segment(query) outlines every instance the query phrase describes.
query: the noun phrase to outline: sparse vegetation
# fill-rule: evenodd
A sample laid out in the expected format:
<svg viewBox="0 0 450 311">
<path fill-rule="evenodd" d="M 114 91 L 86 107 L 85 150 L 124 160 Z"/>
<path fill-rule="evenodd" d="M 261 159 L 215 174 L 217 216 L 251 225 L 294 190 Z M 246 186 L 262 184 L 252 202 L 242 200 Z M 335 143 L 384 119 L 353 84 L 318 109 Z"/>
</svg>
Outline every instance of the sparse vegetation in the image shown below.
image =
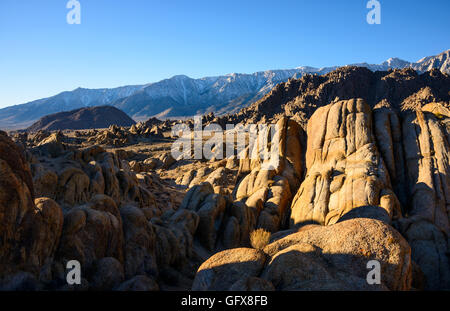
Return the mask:
<svg viewBox="0 0 450 311">
<path fill-rule="evenodd" d="M 261 228 L 255 230 L 251 232 L 250 237 L 251 246 L 256 249 L 261 250 L 266 246 L 269 244 L 271 233 Z"/>
</svg>

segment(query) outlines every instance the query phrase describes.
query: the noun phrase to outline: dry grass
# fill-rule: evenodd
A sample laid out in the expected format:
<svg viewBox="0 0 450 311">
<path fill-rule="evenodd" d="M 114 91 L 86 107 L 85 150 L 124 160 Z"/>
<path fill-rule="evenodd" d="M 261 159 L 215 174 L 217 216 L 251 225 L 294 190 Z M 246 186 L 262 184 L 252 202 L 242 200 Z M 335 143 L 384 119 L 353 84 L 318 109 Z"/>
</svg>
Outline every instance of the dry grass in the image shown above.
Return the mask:
<svg viewBox="0 0 450 311">
<path fill-rule="evenodd" d="M 266 246 L 269 244 L 271 233 L 261 228 L 251 232 L 250 237 L 251 246 L 256 249 L 261 250 Z"/>
</svg>

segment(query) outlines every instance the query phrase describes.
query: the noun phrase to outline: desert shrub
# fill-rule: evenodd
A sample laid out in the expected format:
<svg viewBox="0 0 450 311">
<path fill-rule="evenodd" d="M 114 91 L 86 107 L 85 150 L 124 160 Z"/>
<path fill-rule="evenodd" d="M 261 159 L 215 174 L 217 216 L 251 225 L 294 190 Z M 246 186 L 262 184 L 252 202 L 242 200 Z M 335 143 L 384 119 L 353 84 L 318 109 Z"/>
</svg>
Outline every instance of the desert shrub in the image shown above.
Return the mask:
<svg viewBox="0 0 450 311">
<path fill-rule="evenodd" d="M 250 237 L 251 246 L 256 249 L 262 250 L 263 248 L 269 244 L 271 233 L 261 228 L 255 230 L 251 232 Z"/>
</svg>

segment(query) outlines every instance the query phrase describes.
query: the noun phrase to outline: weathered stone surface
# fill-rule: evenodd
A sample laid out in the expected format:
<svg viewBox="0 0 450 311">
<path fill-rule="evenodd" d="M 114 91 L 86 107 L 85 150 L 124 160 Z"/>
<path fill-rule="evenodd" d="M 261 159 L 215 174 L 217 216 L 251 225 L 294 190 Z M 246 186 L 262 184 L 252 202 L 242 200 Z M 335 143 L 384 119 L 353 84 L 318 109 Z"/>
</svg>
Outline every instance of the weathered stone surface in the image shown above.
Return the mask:
<svg viewBox="0 0 450 311">
<path fill-rule="evenodd" d="M 56 198 L 56 195 L 58 183 L 58 175 L 54 171 L 50 170 L 45 170 L 41 164 L 32 166 L 33 174 L 34 178 L 33 179 L 36 195 L 45 197 Z"/>
<path fill-rule="evenodd" d="M 373 111 L 374 126 L 373 127 L 379 151 L 383 159 L 389 174 L 393 189 L 404 210 L 407 205 L 406 170 L 404 157 L 403 144 L 401 120 L 388 103 L 380 103 L 380 105 L 375 107 Z"/>
<path fill-rule="evenodd" d="M 413 259 L 418 265 L 425 277 L 424 284 L 425 289 L 432 290 L 442 290 L 450 288 L 449 283 L 450 274 L 449 272 L 450 266 L 448 256 L 448 236 L 435 225 L 428 221 L 425 220 L 421 221 L 416 221 L 408 225 L 405 231 L 405 236 L 411 246 Z"/>
<path fill-rule="evenodd" d="M 168 211 L 160 217 L 162 218 L 152 219 L 152 225 L 154 226 L 156 237 L 156 253 L 158 265 L 159 268 L 164 267 L 173 266 L 181 269 L 186 262 L 192 255 L 194 239 L 194 235 L 199 225 L 200 219 L 196 213 L 189 210 L 181 209 L 177 211 Z"/>
<path fill-rule="evenodd" d="M 39 141 L 35 149 L 39 153 L 48 155 L 50 157 L 54 158 L 58 157 L 62 155 L 66 152 L 67 148 L 65 144 L 63 142 L 65 138 L 61 131 L 60 131 L 49 134 L 46 138 Z"/>
<path fill-rule="evenodd" d="M 241 202 L 237 201 L 230 206 L 227 214 L 231 216 L 232 218 L 236 219 L 239 225 L 235 227 L 235 232 L 232 234 L 237 234 L 237 231 L 239 231 L 239 238 L 237 239 L 237 243 L 239 246 L 243 246 L 247 247 L 250 246 L 250 235 L 251 231 L 255 228 L 256 222 L 256 218 L 253 212 L 252 208 Z"/>
<path fill-rule="evenodd" d="M 261 163 L 258 152 L 260 147 L 255 143 L 253 150 L 246 150 L 247 157 L 240 160 L 239 176 L 244 176 L 235 187 L 234 194 L 235 199 L 244 202 L 253 209 L 257 221 L 256 225 L 271 232 L 276 232 L 283 225 L 287 214 L 286 212 L 292 199 L 292 192 L 298 188 L 303 174 L 302 135 L 302 131 L 299 125 L 294 121 L 287 118 L 281 118 L 276 125 L 276 132 L 274 136 L 279 138 L 278 145 L 271 145 L 271 148 L 278 148 L 273 150 L 266 147 L 263 152 L 277 152 L 279 157 L 279 161 L 270 166 L 271 161 L 267 159 Z M 250 157 L 249 154 L 257 156 Z"/>
<path fill-rule="evenodd" d="M 29 166 L 26 162 L 22 152 L 7 136 L 5 132 L 0 132 L 0 218 L 2 225 L 0 229 L 1 236 L 3 236 L 0 254 L 4 256 L 9 256 L 9 250 L 11 246 L 6 241 L 15 240 L 19 231 L 20 223 L 25 215 L 34 208 L 33 200 L 34 196 L 34 189 Z"/>
<path fill-rule="evenodd" d="M 205 262 L 199 268 L 192 287 L 192 290 L 211 290 L 215 291 L 230 290 L 233 285 L 240 280 L 259 275 L 263 268 L 266 258 L 265 254 L 262 252 L 254 249 L 244 248 L 237 248 L 228 250 L 215 254 Z"/>
<path fill-rule="evenodd" d="M 27 229 L 24 232 L 24 240 L 33 242 L 29 244 L 28 249 L 22 251 L 26 254 L 27 265 L 34 267 L 42 267 L 47 264 L 51 264 L 56 251 L 58 247 L 63 227 L 63 213 L 59 205 L 53 200 L 46 198 L 39 198 L 35 200 L 35 209 L 25 217 L 24 225 Z"/>
<path fill-rule="evenodd" d="M 215 194 L 211 184 L 206 182 L 190 189 L 183 201 L 180 208 L 186 208 L 196 212 L 200 219 L 196 235 L 201 242 L 207 249 L 211 250 L 215 249 L 218 236 L 218 232 L 221 227 L 227 205 L 227 201 L 221 194 Z"/>
<path fill-rule="evenodd" d="M 197 185 L 201 184 L 204 179 L 211 171 L 212 170 L 208 167 L 202 167 L 204 168 L 200 168 L 197 172 L 196 170 L 195 175 L 190 178 L 190 183 L 189 181 L 188 187 L 191 188 Z"/>
<path fill-rule="evenodd" d="M 152 279 L 146 276 L 142 275 L 139 275 L 119 285 L 115 290 L 120 291 L 158 291 L 159 287 L 157 283 Z"/>
<path fill-rule="evenodd" d="M 170 152 L 162 154 L 160 158 L 159 159 L 162 163 L 161 169 L 166 169 L 170 167 L 170 166 L 176 162 L 176 159 L 173 158 Z"/>
<path fill-rule="evenodd" d="M 267 246 L 264 251 L 272 257 L 261 276 L 272 282 L 277 289 L 288 290 L 300 289 L 315 290 L 370 290 L 374 289 L 407 290 L 411 288 L 412 275 L 411 252 L 409 245 L 397 231 L 388 225 L 379 221 L 370 219 L 354 219 L 326 227 L 316 226 L 287 236 Z M 369 260 L 378 260 L 381 265 L 381 286 L 370 285 L 365 281 L 368 273 L 367 264 Z"/>
<path fill-rule="evenodd" d="M 407 113 L 403 122 L 403 132 L 405 156 L 407 168 L 409 199 L 410 203 L 408 213 L 408 219 L 404 221 L 402 231 L 411 245 L 413 257 L 426 276 L 426 289 L 450 289 L 450 260 L 448 256 L 450 249 L 450 156 L 450 150 L 447 130 L 441 122 L 449 117 L 442 116 L 442 121 L 432 113 L 419 111 Z"/>
<path fill-rule="evenodd" d="M 37 194 L 41 196 L 48 196 L 56 201 L 65 209 L 69 209 L 77 205 L 87 204 L 95 195 L 104 194 L 112 198 L 119 206 L 137 202 L 141 208 L 147 207 L 154 201 L 150 193 L 140 182 L 135 172 L 132 172 L 127 161 L 119 159 L 120 152 L 107 152 L 99 146 L 93 146 L 81 149 L 69 148 L 55 158 L 48 160 L 49 154 L 45 151 L 32 149 L 33 154 L 39 157 L 40 161 L 32 165 L 33 176 Z"/>
<path fill-rule="evenodd" d="M 64 263 L 70 260 L 78 260 L 81 264 L 83 271 L 89 271 L 92 267 L 96 260 L 106 257 L 114 257 L 122 264 L 124 260 L 123 253 L 123 236 L 122 221 L 119 210 L 112 199 L 106 196 L 102 195 L 96 197 L 93 201 L 85 205 L 73 208 L 64 215 L 64 225 L 60 245 L 57 254 L 57 258 Z"/>
<path fill-rule="evenodd" d="M 264 252 L 252 249 L 239 248 L 229 250 L 216 254 L 201 265 L 194 281 L 193 290 L 220 290 L 262 288 L 270 290 L 271 286 L 279 290 L 411 290 L 412 273 L 411 249 L 403 237 L 392 227 L 380 221 L 371 219 L 354 219 L 337 224 L 328 226 L 312 226 L 298 231 L 274 242 L 265 247 Z M 376 260 L 380 263 L 381 273 L 381 284 L 369 285 L 366 278 L 370 270 L 367 266 L 370 260 Z"/>
<path fill-rule="evenodd" d="M 241 242 L 241 236 L 239 222 L 237 218 L 233 216 L 230 216 L 226 222 L 225 228 L 223 234 L 222 241 L 223 239 L 223 245 L 226 249 L 239 247 L 241 245 L 240 240 Z"/>
<path fill-rule="evenodd" d="M 213 187 L 220 186 L 226 186 L 227 184 L 227 169 L 223 167 L 220 167 L 214 171 L 210 174 L 206 180 L 206 182 L 209 182 Z"/>
<path fill-rule="evenodd" d="M 91 285 L 91 289 L 96 290 L 111 290 L 116 287 L 123 282 L 124 278 L 124 272 L 122 264 L 115 258 L 111 257 L 106 257 L 101 259 L 96 262 L 93 274 Z"/>
<path fill-rule="evenodd" d="M 401 114 L 401 120 L 391 108 L 383 107 L 375 109 L 374 113 L 377 141 L 388 168 L 395 191 L 403 205 L 403 211 L 407 218 L 402 219 L 400 223 L 401 232 L 408 240 L 412 248 L 413 259 L 417 262 L 425 275 L 426 289 L 439 289 L 450 288 L 450 263 L 446 254 L 449 248 L 450 186 L 449 171 L 449 131 L 450 117 L 447 108 L 440 103 L 432 102 L 421 107 L 417 104 L 425 97 L 431 97 L 429 89 L 424 89 L 406 111 Z"/>
<path fill-rule="evenodd" d="M 73 167 L 68 167 L 59 174 L 58 179 L 58 187 L 56 193 L 57 195 L 56 200 L 68 205 L 72 206 L 76 204 L 88 202 L 90 196 L 89 192 L 89 188 L 90 182 L 89 177 L 80 169 Z"/>
<path fill-rule="evenodd" d="M 124 264 L 125 276 L 127 279 L 139 274 L 140 275 L 157 275 L 157 269 L 155 249 L 156 247 L 156 238 L 153 226 L 150 223 L 145 216 L 144 212 L 140 209 L 132 206 L 121 207 L 120 212 L 123 223 L 124 241 Z"/>
<path fill-rule="evenodd" d="M 400 205 L 392 190 L 388 173 L 377 149 L 372 132 L 372 122 L 371 111 L 368 105 L 361 99 L 352 100 L 336 102 L 318 109 L 308 122 L 308 145 L 306 155 L 307 174 L 292 203 L 291 226 L 297 226 L 306 223 L 315 223 L 327 225 L 336 223 L 340 217 L 355 208 L 370 205 L 380 206 L 385 209 L 390 218 L 400 216 Z"/>
<path fill-rule="evenodd" d="M 26 161 L 22 151 L 9 139 L 5 133 L 0 132 L 0 240 L 0 278 L 19 271 L 31 273 L 38 277 L 42 266 L 51 262 L 60 238 L 63 222 L 61 209 L 55 202 L 46 198 L 39 199 L 34 202 L 34 190 L 32 182 L 30 167 Z"/>
<path fill-rule="evenodd" d="M 360 218 L 364 218 L 375 219 L 383 222 L 387 224 L 391 224 L 391 220 L 385 209 L 379 206 L 362 206 L 353 209 L 339 218 L 338 223 L 352 219 Z"/>
</svg>

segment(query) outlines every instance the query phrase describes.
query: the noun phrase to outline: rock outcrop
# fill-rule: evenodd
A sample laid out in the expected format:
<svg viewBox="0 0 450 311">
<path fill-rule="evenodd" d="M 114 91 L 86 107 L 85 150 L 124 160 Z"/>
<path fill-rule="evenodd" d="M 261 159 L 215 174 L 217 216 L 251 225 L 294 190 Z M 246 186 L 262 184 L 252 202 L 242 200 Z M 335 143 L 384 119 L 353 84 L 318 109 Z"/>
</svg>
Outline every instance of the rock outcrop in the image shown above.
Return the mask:
<svg viewBox="0 0 450 311">
<path fill-rule="evenodd" d="M 245 248 L 237 248 L 221 252 L 216 254 L 203 263 L 200 267 L 198 271 L 193 285 L 192 290 L 211 290 L 215 291 L 228 290 L 236 283 L 247 278 L 259 275 L 263 268 L 266 261 L 266 256 L 264 252 L 253 249 Z"/>
<path fill-rule="evenodd" d="M 211 251 L 215 249 L 218 242 L 219 234 L 227 207 L 228 201 L 224 196 L 215 193 L 210 183 L 205 182 L 200 185 L 192 187 L 186 195 L 180 207 L 180 208 L 195 211 L 199 216 L 199 220 L 198 239 L 200 240 L 204 247 Z"/>
<path fill-rule="evenodd" d="M 254 249 L 240 248 L 223 251 L 213 256 L 200 266 L 193 284 L 193 290 L 232 290 L 236 288 L 242 288 L 242 283 L 253 284 L 267 290 L 271 288 L 279 290 L 411 290 L 412 274 L 411 250 L 405 239 L 394 229 L 388 225 L 377 220 L 365 219 L 353 219 L 338 224 L 327 226 L 311 226 L 300 231 L 289 235 L 266 246 L 262 252 Z M 380 262 L 381 284 L 370 285 L 367 281 L 367 277 L 369 270 L 368 263 L 373 260 Z"/>
<path fill-rule="evenodd" d="M 46 289 L 69 290 L 156 290 L 167 283 L 167 275 L 161 272 L 170 271 L 169 282 L 178 287 L 178 278 L 174 283 L 173 275 L 190 275 L 191 279 L 196 268 L 188 268 L 192 265 L 200 265 L 193 252 L 194 235 L 199 224 L 199 217 L 195 212 L 184 209 L 174 210 L 181 202 L 176 203 L 168 186 L 151 173 L 135 173 L 131 171 L 127 161 L 121 160 L 122 153 L 107 152 L 101 147 L 95 146 L 78 149 L 70 145 L 67 138 L 59 132 L 43 137 L 43 142 L 25 152 L 4 133 L 0 132 L 0 139 L 0 228 L 2 237 L 0 247 L 0 289 L 11 290 L 33 290 Z M 82 285 L 68 285 L 65 278 L 67 262 L 74 260 L 81 264 Z"/>
<path fill-rule="evenodd" d="M 306 155 L 306 162 L 307 174 L 292 203 L 291 226 L 297 226 L 309 223 L 324 225 L 334 224 L 344 215 L 353 209 L 365 206 L 380 206 L 388 216 L 397 218 L 401 216 L 400 205 L 396 196 L 392 190 L 388 172 L 378 151 L 375 138 L 372 132 L 372 119 L 370 107 L 361 99 L 341 101 L 319 108 L 313 115 L 308 123 L 308 143 Z"/>
<path fill-rule="evenodd" d="M 404 218 L 400 220 L 399 228 L 412 247 L 412 258 L 422 270 L 426 277 L 425 287 L 429 289 L 450 289 L 450 264 L 448 256 L 450 211 L 449 204 L 450 183 L 449 178 L 450 171 L 449 146 L 449 129 L 450 113 L 444 103 L 430 102 L 418 108 L 409 108 L 400 113 L 396 113 L 389 103 L 385 101 L 376 106 L 374 110 L 375 125 L 374 129 L 380 151 L 388 169 L 394 190 L 401 202 Z M 426 101 L 428 91 L 422 91 L 420 98 L 414 99 Z"/>
<path fill-rule="evenodd" d="M 238 176 L 243 176 L 236 186 L 233 194 L 235 199 L 244 203 L 252 209 L 256 223 L 256 227 L 265 229 L 271 232 L 275 232 L 279 230 L 282 225 L 285 225 L 292 197 L 302 180 L 304 167 L 303 150 L 304 137 L 302 135 L 303 131 L 296 122 L 287 118 L 282 118 L 276 125 L 276 132 L 273 137 L 277 137 L 278 141 L 269 143 L 270 148 L 277 148 L 262 151 L 268 153 L 278 152 L 278 160 L 272 165 L 268 166 L 274 159 L 261 160 L 258 154 L 260 146 L 256 143 L 251 151 L 247 150 L 247 157 L 240 159 L 240 163 Z M 274 143 L 278 143 L 277 147 Z"/>
<path fill-rule="evenodd" d="M 61 234 L 63 223 L 62 209 L 52 200 L 47 198 L 40 198 L 35 200 L 34 189 L 32 182 L 31 170 L 22 150 L 10 140 L 6 133 L 0 131 L 0 237 L 0 279 L 18 273 L 29 273 L 37 279 L 51 263 L 56 251 Z"/>
<path fill-rule="evenodd" d="M 413 251 L 413 258 L 427 276 L 427 289 L 450 289 L 450 259 L 448 255 L 450 250 L 450 154 L 449 133 L 444 122 L 450 120 L 450 116 L 441 115 L 437 116 L 429 112 L 419 110 L 405 113 L 402 125 L 403 135 L 403 146 L 406 168 L 406 186 L 408 198 L 407 211 L 408 218 L 402 222 L 402 232 L 409 242 Z"/>
<path fill-rule="evenodd" d="M 57 254 L 58 260 L 64 264 L 69 261 L 74 259 L 79 261 L 83 272 L 88 275 L 98 260 L 107 257 L 115 258 L 122 265 L 124 261 L 123 249 L 124 245 L 122 223 L 119 210 L 113 200 L 106 196 L 98 195 L 90 203 L 70 209 L 65 215 L 64 220 L 64 226 L 59 249 Z"/>
</svg>

